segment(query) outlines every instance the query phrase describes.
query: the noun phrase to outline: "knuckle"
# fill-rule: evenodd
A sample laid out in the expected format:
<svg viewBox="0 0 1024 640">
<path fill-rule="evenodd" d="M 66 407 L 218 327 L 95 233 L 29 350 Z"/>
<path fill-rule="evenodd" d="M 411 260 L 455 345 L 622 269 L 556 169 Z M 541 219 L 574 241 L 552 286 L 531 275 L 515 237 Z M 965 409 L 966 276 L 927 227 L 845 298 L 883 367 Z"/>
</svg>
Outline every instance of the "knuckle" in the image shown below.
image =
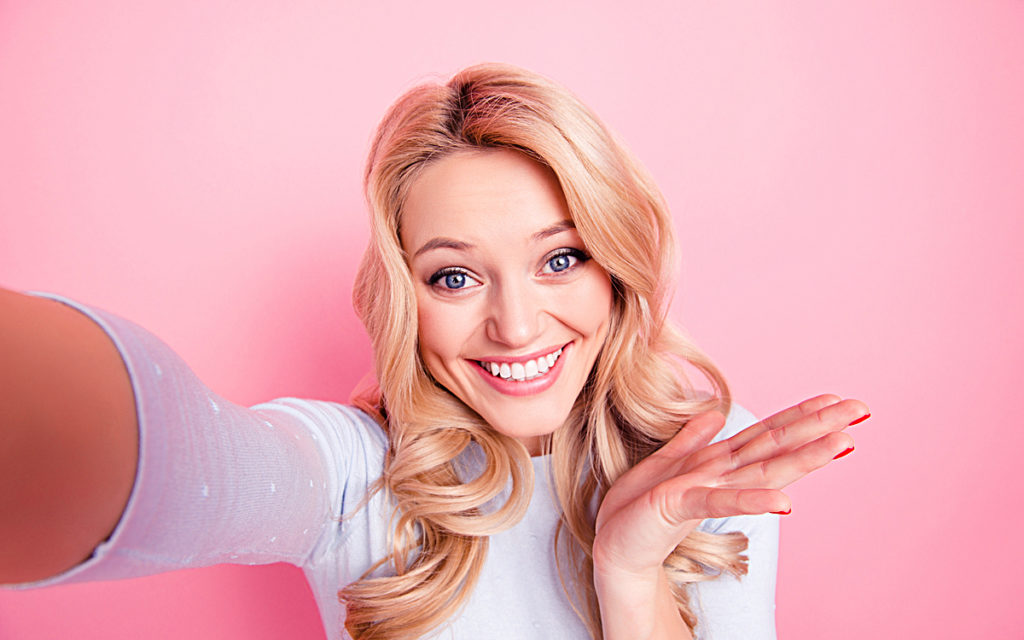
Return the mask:
<svg viewBox="0 0 1024 640">
<path fill-rule="evenodd" d="M 649 493 L 649 503 L 653 510 L 662 521 L 668 523 L 674 523 L 678 517 L 679 507 L 677 498 L 665 483 L 661 483 L 653 488 Z"/>
<path fill-rule="evenodd" d="M 824 408 L 841 402 L 841 398 L 834 394 L 823 394 L 808 400 L 801 404 L 802 409 L 806 405 L 807 412 L 817 411 Z"/>
<path fill-rule="evenodd" d="M 729 467 L 734 469 L 739 467 L 743 465 L 744 461 L 744 457 L 743 450 L 739 449 L 730 452 L 728 457 L 729 461 Z"/>
<path fill-rule="evenodd" d="M 714 517 L 718 514 L 717 503 L 715 499 L 715 492 L 709 491 L 705 491 L 703 497 L 703 511 L 707 516 Z"/>
</svg>

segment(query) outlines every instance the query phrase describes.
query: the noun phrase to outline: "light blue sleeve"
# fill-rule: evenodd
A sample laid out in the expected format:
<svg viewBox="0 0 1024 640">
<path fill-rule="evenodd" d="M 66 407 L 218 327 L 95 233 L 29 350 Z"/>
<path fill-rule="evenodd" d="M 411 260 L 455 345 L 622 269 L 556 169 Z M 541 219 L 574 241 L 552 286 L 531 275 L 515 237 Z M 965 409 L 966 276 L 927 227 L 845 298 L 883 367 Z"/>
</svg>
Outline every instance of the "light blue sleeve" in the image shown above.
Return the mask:
<svg viewBox="0 0 1024 640">
<path fill-rule="evenodd" d="M 779 534 L 779 516 L 767 514 L 754 516 L 741 516 L 704 520 L 699 529 L 713 533 L 742 532 L 748 537 L 748 573 L 739 579 L 726 575 L 694 585 L 691 591 L 691 603 L 698 617 L 696 635 L 699 640 L 772 640 L 776 639 L 775 624 L 775 595 Z M 731 436 L 757 421 L 751 413 L 734 403 L 725 426 L 715 439 L 717 441 Z"/>
</svg>

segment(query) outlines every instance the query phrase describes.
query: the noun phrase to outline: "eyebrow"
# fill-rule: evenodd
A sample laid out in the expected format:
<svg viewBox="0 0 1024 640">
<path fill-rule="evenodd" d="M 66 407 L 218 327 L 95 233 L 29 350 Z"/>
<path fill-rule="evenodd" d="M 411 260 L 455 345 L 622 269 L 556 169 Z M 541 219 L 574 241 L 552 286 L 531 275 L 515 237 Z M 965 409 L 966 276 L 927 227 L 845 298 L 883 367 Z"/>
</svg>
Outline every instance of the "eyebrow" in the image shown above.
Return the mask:
<svg viewBox="0 0 1024 640">
<path fill-rule="evenodd" d="M 445 248 L 463 251 L 473 249 L 475 245 L 461 241 L 446 237 L 437 237 L 428 241 L 417 250 L 412 257 L 417 257 L 425 252 L 441 248 Z M 539 241 L 566 231 L 577 228 L 572 220 L 563 220 L 533 234 L 532 238 L 534 242 Z"/>
<path fill-rule="evenodd" d="M 534 234 L 533 237 L 534 241 L 538 241 L 556 235 L 565 231 L 575 229 L 576 227 L 574 221 L 566 219 L 568 220 L 563 220 Z"/>
<path fill-rule="evenodd" d="M 423 245 L 414 253 L 413 257 L 416 257 L 428 251 L 440 248 L 448 248 L 463 251 L 472 249 L 475 245 L 445 237 L 438 237 L 430 240 Z"/>
</svg>

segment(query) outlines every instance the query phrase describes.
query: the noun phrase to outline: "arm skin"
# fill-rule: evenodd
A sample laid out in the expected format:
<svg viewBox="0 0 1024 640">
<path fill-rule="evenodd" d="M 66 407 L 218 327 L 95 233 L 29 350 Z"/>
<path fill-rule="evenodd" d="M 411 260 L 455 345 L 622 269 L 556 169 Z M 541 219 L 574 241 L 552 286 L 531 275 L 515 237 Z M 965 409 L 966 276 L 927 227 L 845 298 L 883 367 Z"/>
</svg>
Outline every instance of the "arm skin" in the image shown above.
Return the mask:
<svg viewBox="0 0 1024 640">
<path fill-rule="evenodd" d="M 0 584 L 39 580 L 67 570 L 89 557 L 94 548 L 111 534 L 124 509 L 133 485 L 137 463 L 138 437 L 134 397 L 127 371 L 112 341 L 95 322 L 61 303 L 0 289 Z"/>
<path fill-rule="evenodd" d="M 595 586 L 600 606 L 605 640 L 649 640 L 686 639 L 693 637 L 678 614 L 662 564 L 675 547 L 702 519 L 788 511 L 791 502 L 781 489 L 830 463 L 853 448 L 853 439 L 844 429 L 870 415 L 862 402 L 825 395 L 808 400 L 757 423 L 721 442 L 707 444 L 724 425 L 724 416 L 713 411 L 695 416 L 667 444 L 616 480 L 599 508 L 593 558 Z"/>
</svg>

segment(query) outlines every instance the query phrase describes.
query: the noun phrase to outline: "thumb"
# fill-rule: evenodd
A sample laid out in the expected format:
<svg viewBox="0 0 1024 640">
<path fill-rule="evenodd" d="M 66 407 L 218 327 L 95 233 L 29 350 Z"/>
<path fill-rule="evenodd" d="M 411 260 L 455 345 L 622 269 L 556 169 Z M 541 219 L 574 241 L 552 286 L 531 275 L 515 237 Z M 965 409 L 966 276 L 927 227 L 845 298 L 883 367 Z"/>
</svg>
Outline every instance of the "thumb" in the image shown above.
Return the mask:
<svg viewBox="0 0 1024 640">
<path fill-rule="evenodd" d="M 705 487 L 692 487 L 684 491 L 666 491 L 663 512 L 666 519 L 673 526 L 679 526 L 688 521 L 744 515 L 758 515 L 767 513 L 789 511 L 792 502 L 783 492 L 773 489 L 732 489 Z"/>
</svg>

